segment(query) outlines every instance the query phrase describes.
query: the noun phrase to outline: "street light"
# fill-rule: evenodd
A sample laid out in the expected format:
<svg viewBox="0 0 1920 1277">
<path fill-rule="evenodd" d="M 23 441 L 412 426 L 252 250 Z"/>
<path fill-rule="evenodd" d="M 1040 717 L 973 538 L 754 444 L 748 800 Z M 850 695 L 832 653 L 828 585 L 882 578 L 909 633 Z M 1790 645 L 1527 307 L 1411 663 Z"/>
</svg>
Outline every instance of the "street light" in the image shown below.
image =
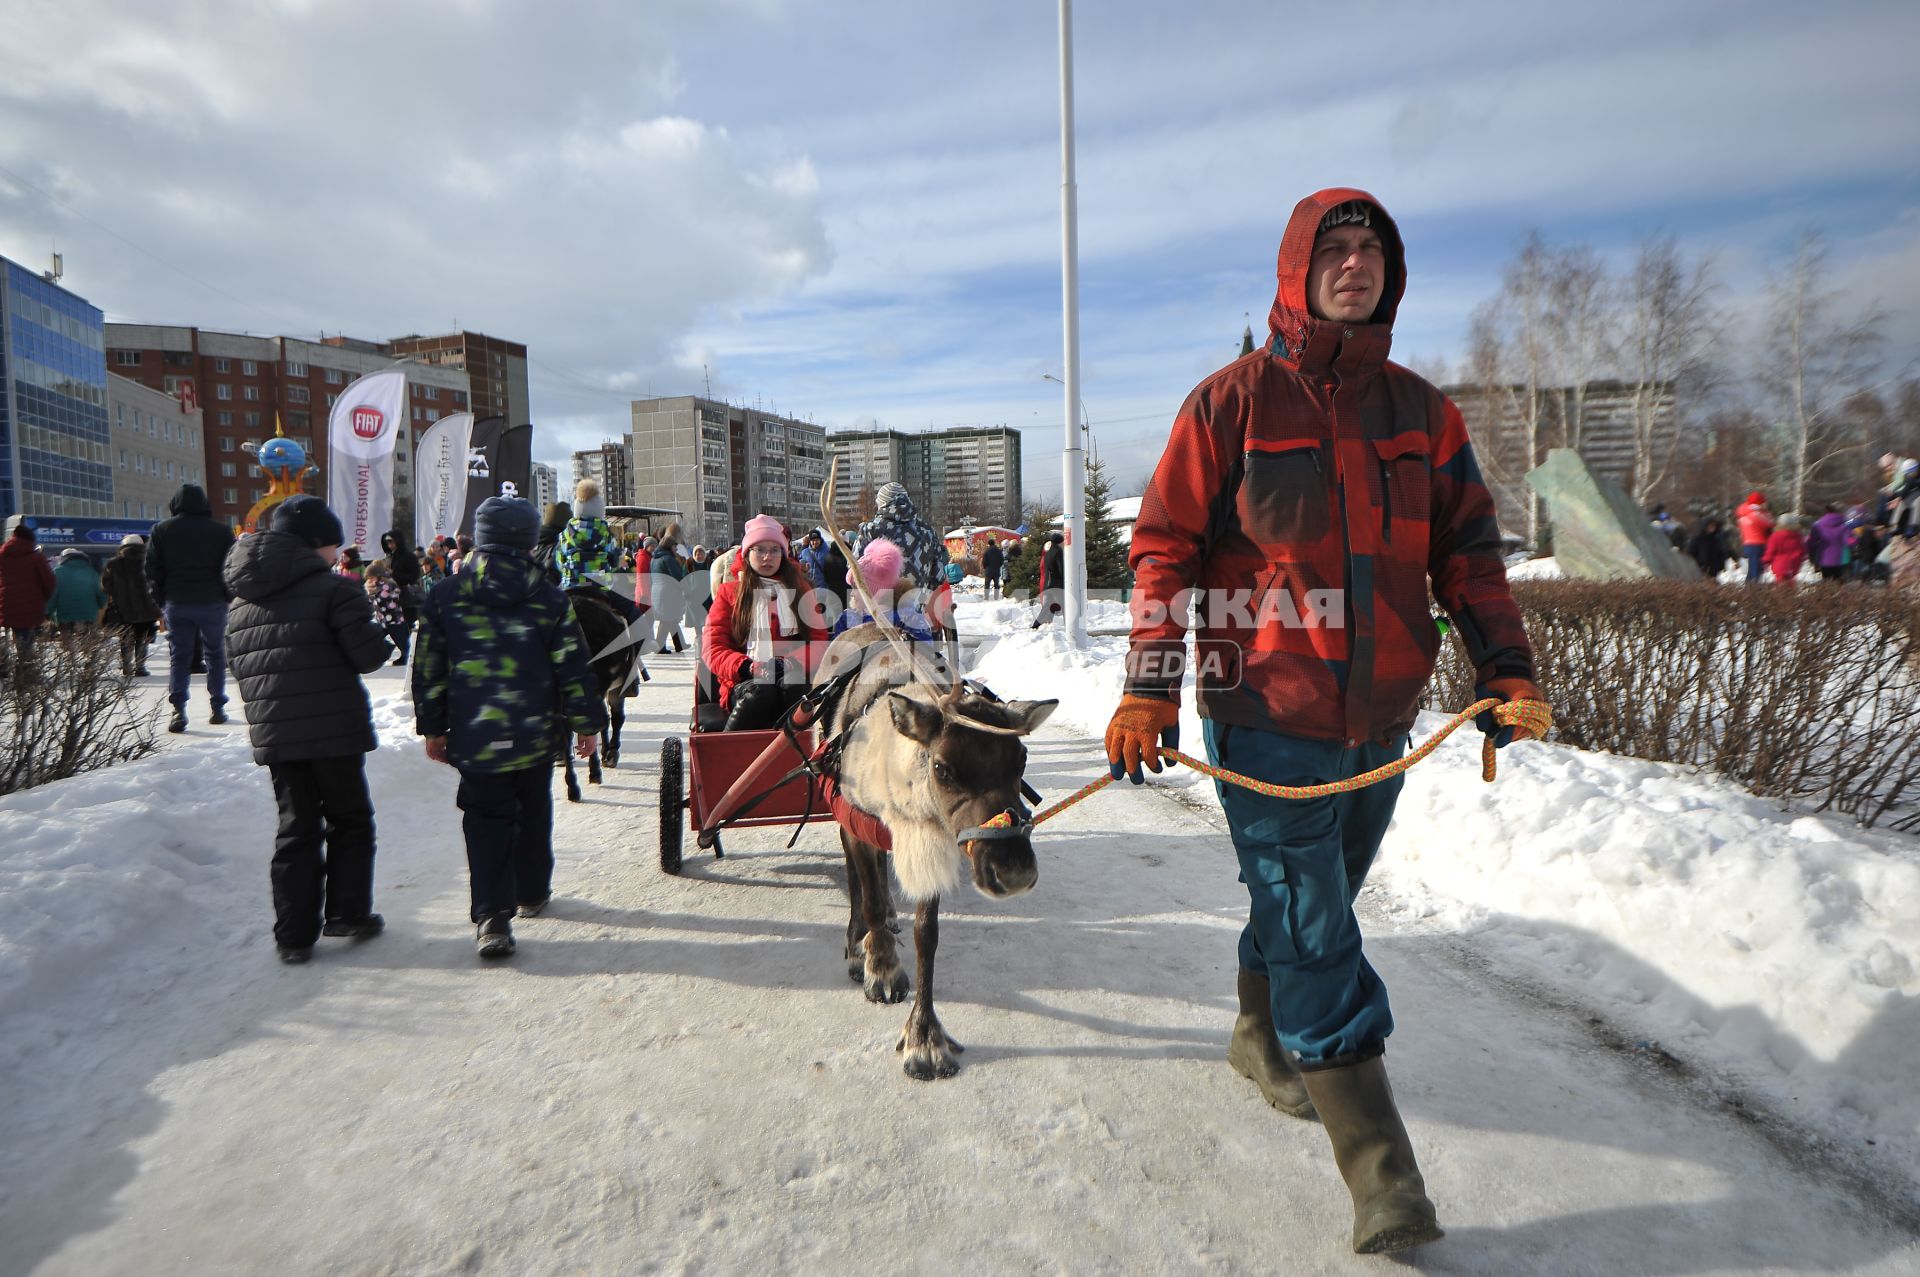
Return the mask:
<svg viewBox="0 0 1920 1277">
<path fill-rule="evenodd" d="M 1082 418 L 1083 431 L 1087 437 L 1091 461 L 1098 463 L 1097 448 L 1097 441 L 1094 436 L 1090 422 L 1090 418 L 1083 399 L 1076 395 Z M 1066 385 L 1061 379 L 1051 374 L 1042 373 L 1043 379 L 1059 384 Z"/>
</svg>

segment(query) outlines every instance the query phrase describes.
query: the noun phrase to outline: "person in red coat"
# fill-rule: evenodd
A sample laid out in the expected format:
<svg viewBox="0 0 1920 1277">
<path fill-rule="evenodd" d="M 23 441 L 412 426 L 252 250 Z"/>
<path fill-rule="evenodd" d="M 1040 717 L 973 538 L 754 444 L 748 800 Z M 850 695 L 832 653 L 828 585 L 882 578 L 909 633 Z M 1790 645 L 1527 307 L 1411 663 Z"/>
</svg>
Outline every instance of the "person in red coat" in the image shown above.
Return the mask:
<svg viewBox="0 0 1920 1277">
<path fill-rule="evenodd" d="M 716 588 L 702 634 L 702 658 L 715 681 L 719 704 L 730 712 L 724 730 L 771 728 L 804 693 L 827 638 L 825 619 L 800 569 L 787 552 L 788 536 L 778 520 L 764 513 L 748 521 L 733 573 Z"/>
<path fill-rule="evenodd" d="M 1768 538 L 1763 555 L 1763 561 L 1778 584 L 1791 584 L 1808 558 L 1807 544 L 1799 529 L 1798 516 L 1788 515 L 1781 518 L 1778 525 Z"/>
<path fill-rule="evenodd" d="M 0 624 L 11 636 L 13 646 L 23 670 L 31 660 L 36 633 L 45 621 L 47 605 L 55 591 L 55 582 L 51 567 L 38 547 L 36 533 L 21 519 L 0 548 Z"/>
<path fill-rule="evenodd" d="M 1743 558 L 1747 567 L 1746 580 L 1749 584 L 1758 581 L 1761 577 L 1768 542 L 1775 526 L 1774 516 L 1766 507 L 1766 499 L 1760 491 L 1750 492 L 1748 500 L 1736 509 L 1736 523 L 1740 536 Z"/>
</svg>

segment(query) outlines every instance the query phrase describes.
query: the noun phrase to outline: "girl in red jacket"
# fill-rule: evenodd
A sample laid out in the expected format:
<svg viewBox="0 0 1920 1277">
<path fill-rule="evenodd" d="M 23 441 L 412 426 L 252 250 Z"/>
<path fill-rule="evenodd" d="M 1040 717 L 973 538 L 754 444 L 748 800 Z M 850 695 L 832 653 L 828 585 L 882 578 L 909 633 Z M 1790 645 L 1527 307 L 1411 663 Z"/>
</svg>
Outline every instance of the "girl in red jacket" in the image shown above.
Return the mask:
<svg viewBox="0 0 1920 1277">
<path fill-rule="evenodd" d="M 1790 585 L 1807 559 L 1807 548 L 1805 540 L 1799 530 L 1798 516 L 1788 515 L 1782 517 L 1767 541 L 1763 559 L 1777 583 Z"/>
<path fill-rule="evenodd" d="M 763 513 L 748 521 L 734 572 L 716 588 L 702 635 L 702 658 L 715 681 L 720 705 L 730 711 L 724 730 L 770 728 L 805 693 L 809 677 L 827 638 L 816 600 L 809 598 L 806 579 L 786 551 L 788 537 L 777 519 Z"/>
</svg>

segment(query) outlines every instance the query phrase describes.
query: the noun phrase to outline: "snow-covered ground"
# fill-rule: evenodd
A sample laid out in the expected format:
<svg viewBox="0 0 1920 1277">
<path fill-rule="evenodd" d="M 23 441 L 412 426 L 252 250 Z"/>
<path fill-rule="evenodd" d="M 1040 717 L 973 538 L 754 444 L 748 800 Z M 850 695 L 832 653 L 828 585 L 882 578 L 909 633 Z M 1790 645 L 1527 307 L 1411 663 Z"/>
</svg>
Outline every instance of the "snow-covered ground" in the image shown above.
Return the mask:
<svg viewBox="0 0 1920 1277">
<path fill-rule="evenodd" d="M 947 901 L 936 986 L 946 1027 L 969 1048 L 953 1081 L 912 1083 L 890 1051 L 905 1009 L 870 1007 L 844 975 L 839 856 L 829 829 L 742 831 L 718 862 L 691 847 L 681 879 L 655 868 L 657 742 L 685 723 L 686 660 L 661 656 L 627 723 L 628 765 L 558 818 L 556 907 L 518 926 L 522 951 L 500 967 L 473 959 L 452 772 L 428 763 L 411 735 L 400 670 L 370 678 L 383 747 L 369 760 L 380 829 L 377 897 L 391 929 L 368 943 L 326 941 L 308 968 L 273 961 L 266 879 L 274 804 L 238 727 L 195 727 L 151 758 L 0 800 L 0 1273 L 490 1272 L 1382 1272 L 1344 1248 L 1348 1211 L 1319 1128 L 1277 1116 L 1223 1065 L 1242 892 L 1210 788 L 1177 771 L 1151 787 L 1113 786 L 1040 830 L 1041 887 L 1011 902 Z M 1787 813 L 1684 771 L 1530 744 L 1505 751 L 1497 784 L 1482 786 L 1471 728 L 1412 773 L 1362 912 L 1400 1024 L 1388 1059 L 1449 1238 L 1418 1254 L 1423 1270 L 1484 1273 L 1920 1272 L 1920 1132 L 1909 1063 L 1918 1049 L 1915 843 Z M 1096 775 L 1123 639 L 1071 652 L 1016 604 L 965 605 L 962 626 L 1014 634 L 982 647 L 979 671 L 1001 694 L 1059 696 L 1063 710 L 1032 744 L 1031 778 L 1052 799 Z"/>
<path fill-rule="evenodd" d="M 1399 918 L 1470 936 L 1488 956 L 1595 1010 L 1648 1043 L 1701 1066 L 1841 1143 L 1889 1156 L 1920 1184 L 1920 1002 L 1920 838 L 1861 830 L 1843 817 L 1794 814 L 1691 769 L 1525 742 L 1499 754 L 1500 778 L 1490 787 L 1479 779 L 1481 737 L 1469 724 L 1408 775 L 1378 876 L 1382 902 Z M 1057 631 L 1015 634 L 982 647 L 976 672 L 1003 695 L 1059 697 L 1055 721 L 1100 736 L 1119 696 L 1126 639 L 1096 638 L 1074 651 Z M 1215 785 L 1196 773 L 1173 768 L 1159 781 L 1218 807 Z M 1205 755 L 1192 695 L 1183 704 L 1182 741 L 1189 753 Z M 1446 716 L 1428 713 L 1414 731 L 1416 743 L 1443 726 Z"/>
</svg>

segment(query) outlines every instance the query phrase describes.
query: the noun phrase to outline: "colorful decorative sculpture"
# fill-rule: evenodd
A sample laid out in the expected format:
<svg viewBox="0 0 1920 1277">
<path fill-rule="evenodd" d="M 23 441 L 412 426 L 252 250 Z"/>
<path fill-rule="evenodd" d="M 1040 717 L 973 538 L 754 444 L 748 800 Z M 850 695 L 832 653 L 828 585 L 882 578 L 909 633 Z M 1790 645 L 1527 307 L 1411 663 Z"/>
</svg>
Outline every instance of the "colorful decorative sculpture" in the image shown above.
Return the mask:
<svg viewBox="0 0 1920 1277">
<path fill-rule="evenodd" d="M 308 463 L 305 451 L 297 441 L 286 436 L 276 413 L 276 435 L 260 446 L 256 455 L 256 462 L 269 478 L 268 493 L 250 509 L 245 517 L 242 532 L 247 535 L 255 532 L 272 508 L 292 496 L 302 494 L 306 477 L 318 473 L 318 468 Z"/>
</svg>

